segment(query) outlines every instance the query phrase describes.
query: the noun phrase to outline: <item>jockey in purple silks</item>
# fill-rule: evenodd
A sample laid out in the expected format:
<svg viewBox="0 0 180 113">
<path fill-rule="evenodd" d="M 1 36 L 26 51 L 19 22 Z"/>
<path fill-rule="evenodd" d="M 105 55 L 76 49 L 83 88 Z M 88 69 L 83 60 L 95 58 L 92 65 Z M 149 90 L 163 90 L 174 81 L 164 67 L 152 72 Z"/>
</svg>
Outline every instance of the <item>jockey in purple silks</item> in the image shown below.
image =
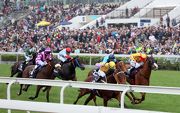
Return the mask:
<svg viewBox="0 0 180 113">
<path fill-rule="evenodd" d="M 46 60 L 47 61 L 48 60 L 52 60 L 52 57 L 51 50 L 49 47 L 47 48 L 43 51 L 38 54 L 36 58 L 36 64 L 34 68 L 30 74 L 30 78 L 35 78 L 38 71 L 39 70 L 44 66 L 48 65 L 47 64 Z"/>
</svg>

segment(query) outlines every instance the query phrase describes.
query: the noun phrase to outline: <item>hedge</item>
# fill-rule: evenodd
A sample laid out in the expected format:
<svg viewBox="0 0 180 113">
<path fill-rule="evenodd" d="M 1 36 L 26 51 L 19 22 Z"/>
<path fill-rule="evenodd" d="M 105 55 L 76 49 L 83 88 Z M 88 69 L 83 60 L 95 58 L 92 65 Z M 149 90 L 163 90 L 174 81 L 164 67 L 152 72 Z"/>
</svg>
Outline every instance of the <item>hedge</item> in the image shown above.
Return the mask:
<svg viewBox="0 0 180 113">
<path fill-rule="evenodd" d="M 158 65 L 160 70 L 176 70 L 180 71 L 180 62 L 170 59 L 170 60 L 163 58 L 156 58 L 157 62 Z M 1 55 L 1 61 L 16 61 L 17 59 L 16 60 L 17 56 L 15 55 L 10 55 L 6 54 L 8 55 Z M 84 64 L 89 65 L 90 60 L 90 56 L 80 56 L 81 59 Z M 95 65 L 94 64 L 101 61 L 103 57 L 91 57 L 91 65 Z M 24 56 L 22 55 L 18 55 L 18 60 L 24 60 Z M 126 58 L 120 58 L 120 57 L 116 59 L 121 60 L 127 62 L 128 62 L 128 59 Z M 55 58 L 57 58 L 56 55 Z"/>
</svg>

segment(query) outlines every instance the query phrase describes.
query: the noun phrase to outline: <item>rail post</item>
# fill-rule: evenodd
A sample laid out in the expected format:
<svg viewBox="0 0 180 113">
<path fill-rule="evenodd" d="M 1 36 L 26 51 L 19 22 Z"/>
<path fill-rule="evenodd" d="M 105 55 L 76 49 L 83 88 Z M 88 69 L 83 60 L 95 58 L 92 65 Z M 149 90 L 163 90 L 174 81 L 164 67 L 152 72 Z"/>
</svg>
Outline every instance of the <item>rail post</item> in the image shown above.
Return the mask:
<svg viewBox="0 0 180 113">
<path fill-rule="evenodd" d="M 60 92 L 60 103 L 63 104 L 64 102 L 64 91 L 66 87 L 70 86 L 70 84 L 68 83 L 66 84 L 62 87 L 62 88 Z"/>
</svg>

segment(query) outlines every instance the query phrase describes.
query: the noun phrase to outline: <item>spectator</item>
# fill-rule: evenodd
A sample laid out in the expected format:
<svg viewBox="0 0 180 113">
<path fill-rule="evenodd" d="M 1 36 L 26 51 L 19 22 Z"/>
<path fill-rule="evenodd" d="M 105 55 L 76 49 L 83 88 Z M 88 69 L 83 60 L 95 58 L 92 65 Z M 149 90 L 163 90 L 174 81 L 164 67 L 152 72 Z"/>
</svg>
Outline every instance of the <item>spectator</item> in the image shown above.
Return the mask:
<svg viewBox="0 0 180 113">
<path fill-rule="evenodd" d="M 166 19 L 167 27 L 170 27 L 170 18 L 168 14 L 167 15 Z"/>
</svg>

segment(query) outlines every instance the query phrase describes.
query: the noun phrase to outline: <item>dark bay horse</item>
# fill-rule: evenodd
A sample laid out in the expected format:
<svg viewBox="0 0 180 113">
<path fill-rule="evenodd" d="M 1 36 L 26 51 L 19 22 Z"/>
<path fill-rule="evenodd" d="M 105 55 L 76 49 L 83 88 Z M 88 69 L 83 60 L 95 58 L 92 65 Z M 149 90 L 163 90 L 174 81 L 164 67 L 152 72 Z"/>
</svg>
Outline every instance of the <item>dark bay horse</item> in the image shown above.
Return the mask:
<svg viewBox="0 0 180 113">
<path fill-rule="evenodd" d="M 50 60 L 52 61 L 46 61 L 49 63 L 45 66 L 37 73 L 36 78 L 37 79 L 55 79 L 55 76 L 53 76 L 53 71 L 55 68 L 55 64 L 56 64 L 54 60 Z M 42 91 L 45 92 L 46 90 L 46 98 L 48 103 L 49 101 L 49 94 L 51 87 L 52 86 L 46 86 L 38 85 L 36 91 L 36 93 L 34 97 L 29 97 L 29 99 L 33 100 L 38 97 L 40 90 L 44 87 L 46 88 Z M 35 65 L 31 65 L 27 66 L 23 72 L 22 77 L 23 78 L 29 78 L 29 75 L 31 71 L 32 71 Z M 29 86 L 31 85 L 25 85 L 25 86 L 23 89 L 23 84 L 20 84 L 20 89 L 18 95 L 21 95 L 22 94 L 22 90 L 27 91 Z"/>
<path fill-rule="evenodd" d="M 70 62 L 63 64 L 60 71 L 57 72 L 59 72 L 57 77 L 63 80 L 71 80 L 76 81 L 77 80 L 76 75 L 76 69 L 75 71 L 76 67 L 78 67 L 82 70 L 86 69 L 85 68 L 83 64 L 82 63 L 82 62 L 78 56 L 77 56 L 73 58 Z"/>
<path fill-rule="evenodd" d="M 90 102 L 89 101 L 93 99 L 95 105 L 97 105 L 96 102 L 96 96 L 98 96 L 102 98 L 103 98 L 104 107 L 105 106 L 107 106 L 108 102 L 111 98 L 114 98 L 118 100 L 120 105 L 121 92 L 117 91 L 101 90 L 97 90 L 93 91 L 92 89 L 86 89 L 82 88 L 79 90 L 80 92 L 75 102 L 73 103 L 76 104 L 80 98 L 87 94 L 90 94 L 88 98 L 85 101 L 84 105 L 86 105 Z M 115 72 L 107 77 L 107 83 L 117 84 L 117 83 L 121 84 L 125 84 L 126 82 L 126 76 L 124 74 L 126 68 L 123 66 L 126 66 L 122 63 L 124 62 L 119 61 L 121 62 L 116 63 L 116 68 Z M 88 74 L 88 76 L 86 80 L 84 81 L 87 82 L 92 82 L 94 79 L 93 75 L 93 71 L 91 70 Z"/>
<path fill-rule="evenodd" d="M 150 56 L 149 58 L 148 56 L 143 66 L 142 65 L 142 69 L 141 67 L 137 73 L 135 73 L 133 80 L 132 78 L 128 78 L 127 76 L 127 82 L 132 85 L 144 85 L 148 86 L 150 82 L 150 77 L 152 69 L 157 69 L 158 67 L 158 66 L 155 61 L 153 57 L 154 56 Z M 130 97 L 127 93 L 126 96 L 130 99 L 132 104 L 138 104 L 145 100 L 145 93 L 141 93 L 141 97 L 140 99 L 136 97 L 135 96 L 132 92 L 130 93 L 131 95 Z"/>
<path fill-rule="evenodd" d="M 63 80 L 76 80 L 76 74 L 75 69 L 76 67 L 80 67 L 83 71 L 85 69 L 84 65 L 82 65 L 80 60 L 79 57 L 76 57 L 72 59 L 71 62 L 64 64 L 61 68 L 59 67 L 55 67 L 55 66 L 58 62 L 54 60 L 53 60 L 47 63 L 49 64 L 47 65 L 40 70 L 37 74 L 36 79 L 55 79 L 56 76 L 55 75 L 54 70 L 58 70 L 57 72 L 61 74 L 62 75 L 60 75 Z M 36 93 L 34 97 L 29 97 L 29 99 L 33 100 L 38 97 L 39 93 L 39 92 L 41 89 L 41 88 L 45 87 L 45 90 L 44 88 L 43 92 L 47 91 L 46 94 L 47 102 L 49 102 L 49 94 L 51 87 L 52 86 L 44 86 L 38 85 L 37 88 Z M 35 65 L 29 65 L 31 66 L 27 66 L 23 72 L 23 76 L 21 77 L 25 78 L 29 78 L 29 73 L 31 72 Z M 21 95 L 22 91 L 22 90 L 27 91 L 29 86 L 31 85 L 25 85 L 24 89 L 22 83 L 20 89 L 18 96 L 19 95 Z"/>
<path fill-rule="evenodd" d="M 11 67 L 11 76 L 9 77 L 13 77 L 16 73 L 18 75 L 15 77 L 22 77 L 22 73 L 25 68 L 26 67 L 30 65 L 34 65 L 35 63 L 35 59 L 37 55 L 36 53 L 34 54 L 33 55 L 33 56 L 31 60 L 26 64 L 23 66 L 22 71 L 18 69 L 20 66 L 21 65 L 25 62 L 23 61 L 18 61 L 14 63 Z"/>
</svg>

